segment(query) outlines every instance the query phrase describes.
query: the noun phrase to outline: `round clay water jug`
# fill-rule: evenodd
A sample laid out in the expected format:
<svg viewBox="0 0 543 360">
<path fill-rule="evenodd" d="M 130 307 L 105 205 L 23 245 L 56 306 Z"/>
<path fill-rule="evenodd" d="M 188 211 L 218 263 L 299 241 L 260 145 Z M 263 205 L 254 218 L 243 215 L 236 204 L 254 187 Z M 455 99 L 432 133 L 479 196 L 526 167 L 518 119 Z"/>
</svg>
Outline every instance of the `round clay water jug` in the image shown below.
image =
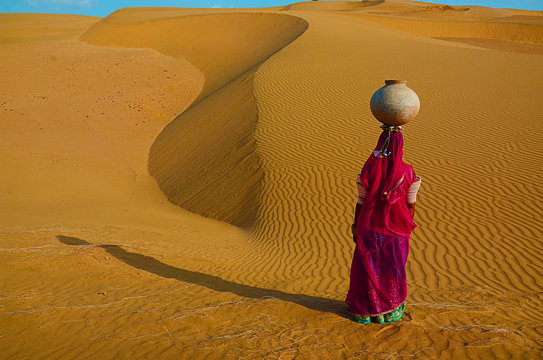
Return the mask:
<svg viewBox="0 0 543 360">
<path fill-rule="evenodd" d="M 420 101 L 417 95 L 413 90 L 406 86 L 407 81 L 403 80 L 385 80 L 385 86 L 376 91 L 371 98 L 370 105 L 371 110 L 374 116 L 382 123 L 393 126 L 400 126 L 406 124 L 418 114 L 420 107 Z"/>
</svg>

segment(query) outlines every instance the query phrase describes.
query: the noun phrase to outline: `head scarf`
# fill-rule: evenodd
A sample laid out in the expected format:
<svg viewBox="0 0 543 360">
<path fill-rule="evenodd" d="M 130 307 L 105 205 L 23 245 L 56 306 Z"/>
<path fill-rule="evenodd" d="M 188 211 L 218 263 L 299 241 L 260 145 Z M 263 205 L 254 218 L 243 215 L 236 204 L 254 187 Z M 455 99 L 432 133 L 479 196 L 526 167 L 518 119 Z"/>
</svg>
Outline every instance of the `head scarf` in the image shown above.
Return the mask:
<svg viewBox="0 0 543 360">
<path fill-rule="evenodd" d="M 412 166 L 403 162 L 403 137 L 401 131 L 395 131 L 385 127 L 379 138 L 376 148 L 363 166 L 359 179 L 366 190 L 366 198 L 363 204 L 357 223 L 358 234 L 367 229 L 389 235 L 407 236 L 416 227 L 409 212 L 405 198 L 406 191 L 415 179 L 415 173 Z"/>
</svg>

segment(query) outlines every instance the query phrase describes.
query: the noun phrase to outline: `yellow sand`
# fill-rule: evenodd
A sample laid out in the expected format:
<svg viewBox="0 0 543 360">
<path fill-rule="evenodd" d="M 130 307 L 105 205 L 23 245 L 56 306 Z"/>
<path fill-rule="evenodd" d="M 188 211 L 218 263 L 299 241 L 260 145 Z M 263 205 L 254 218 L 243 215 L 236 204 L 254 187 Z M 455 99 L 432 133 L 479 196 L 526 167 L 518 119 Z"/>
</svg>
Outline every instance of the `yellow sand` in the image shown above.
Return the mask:
<svg viewBox="0 0 543 360">
<path fill-rule="evenodd" d="M 361 2 L 307 2 L 267 9 L 128 8 L 101 19 L 68 15 L 0 14 L 0 174 L 0 352 L 2 358 L 153 359 L 233 359 L 540 358 L 543 353 L 543 230 L 542 53 L 543 15 L 535 12 L 388 0 Z M 386 325 L 359 325 L 347 319 L 345 303 L 353 245 L 348 233 L 355 200 L 355 176 L 378 140 L 379 125 L 368 110 L 371 94 L 390 78 L 405 78 L 421 99 L 422 111 L 405 129 L 405 157 L 423 178 L 408 264 L 408 306 L 403 321 Z"/>
</svg>

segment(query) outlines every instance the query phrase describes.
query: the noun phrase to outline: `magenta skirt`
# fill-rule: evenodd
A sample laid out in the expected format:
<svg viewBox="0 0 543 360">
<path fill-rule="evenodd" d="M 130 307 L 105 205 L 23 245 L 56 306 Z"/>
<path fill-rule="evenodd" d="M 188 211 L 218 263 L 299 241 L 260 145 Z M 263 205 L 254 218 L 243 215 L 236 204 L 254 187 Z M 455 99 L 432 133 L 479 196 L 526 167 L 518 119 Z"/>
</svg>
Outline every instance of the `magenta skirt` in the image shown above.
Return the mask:
<svg viewBox="0 0 543 360">
<path fill-rule="evenodd" d="M 350 313 L 355 316 L 376 316 L 388 313 L 397 309 L 405 302 L 407 296 L 406 275 L 405 267 L 409 251 L 409 237 L 397 237 L 369 231 L 358 237 L 357 243 L 352 262 L 350 278 L 350 288 L 346 298 Z"/>
</svg>

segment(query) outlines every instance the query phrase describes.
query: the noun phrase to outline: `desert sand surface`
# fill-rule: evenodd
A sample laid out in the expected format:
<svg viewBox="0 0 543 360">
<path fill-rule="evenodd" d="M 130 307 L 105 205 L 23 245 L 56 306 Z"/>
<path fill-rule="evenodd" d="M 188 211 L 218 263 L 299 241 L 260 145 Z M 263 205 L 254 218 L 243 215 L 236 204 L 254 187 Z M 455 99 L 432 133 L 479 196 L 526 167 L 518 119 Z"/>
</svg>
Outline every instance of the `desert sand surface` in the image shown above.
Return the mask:
<svg viewBox="0 0 543 360">
<path fill-rule="evenodd" d="M 506 359 L 537 359 L 543 357 L 543 126 L 543 13 L 537 12 L 390 0 L 359 2 L 305 2 L 267 9 L 126 8 L 101 19 L 76 15 L 0 14 L 0 357 L 7 359 Z M 418 117 L 405 127 L 405 158 L 423 178 L 408 263 L 408 298 L 405 319 L 386 325 L 362 325 L 348 320 L 345 298 L 354 243 L 348 235 L 356 200 L 356 177 L 381 132 L 369 109 L 370 95 L 389 79 L 406 79 L 423 103 Z"/>
</svg>

